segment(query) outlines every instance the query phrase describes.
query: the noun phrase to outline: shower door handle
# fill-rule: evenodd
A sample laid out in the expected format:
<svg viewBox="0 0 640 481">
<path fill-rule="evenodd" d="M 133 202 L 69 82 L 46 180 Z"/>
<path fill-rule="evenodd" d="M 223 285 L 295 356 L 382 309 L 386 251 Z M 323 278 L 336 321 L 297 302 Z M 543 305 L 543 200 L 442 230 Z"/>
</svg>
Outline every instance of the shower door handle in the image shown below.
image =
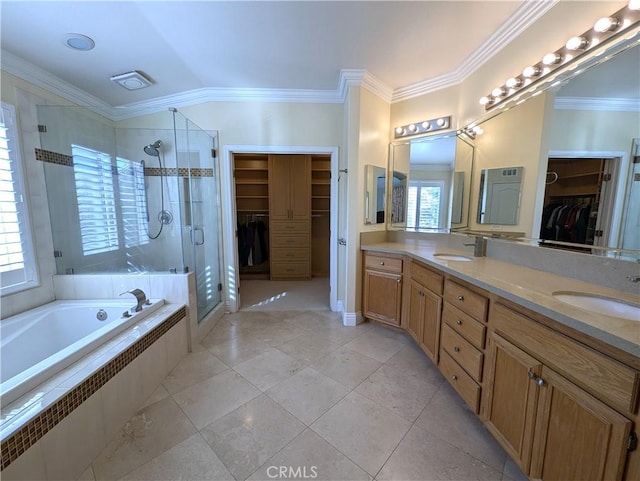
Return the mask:
<svg viewBox="0 0 640 481">
<path fill-rule="evenodd" d="M 191 232 L 191 241 L 193 245 L 198 246 L 203 245 L 205 242 L 205 238 L 204 229 L 201 227 L 192 227 Z M 200 232 L 200 236 L 195 235 L 198 232 Z"/>
</svg>

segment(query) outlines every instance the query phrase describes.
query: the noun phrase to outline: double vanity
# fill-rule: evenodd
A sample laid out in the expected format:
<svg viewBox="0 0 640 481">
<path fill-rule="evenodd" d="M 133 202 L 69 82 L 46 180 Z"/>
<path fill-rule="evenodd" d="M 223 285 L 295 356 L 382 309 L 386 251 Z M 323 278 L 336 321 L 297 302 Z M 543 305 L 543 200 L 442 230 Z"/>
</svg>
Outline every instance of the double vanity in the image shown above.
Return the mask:
<svg viewBox="0 0 640 481">
<path fill-rule="evenodd" d="M 640 313 L 636 295 L 489 257 L 474 257 L 472 253 L 451 248 L 445 239 L 452 236 L 433 235 L 420 239 L 401 239 L 397 242 L 363 243 L 363 280 L 362 311 L 365 318 L 406 330 L 529 478 L 551 480 L 585 479 L 598 480 L 640 479 L 640 458 L 635 450 L 640 382 Z"/>
</svg>

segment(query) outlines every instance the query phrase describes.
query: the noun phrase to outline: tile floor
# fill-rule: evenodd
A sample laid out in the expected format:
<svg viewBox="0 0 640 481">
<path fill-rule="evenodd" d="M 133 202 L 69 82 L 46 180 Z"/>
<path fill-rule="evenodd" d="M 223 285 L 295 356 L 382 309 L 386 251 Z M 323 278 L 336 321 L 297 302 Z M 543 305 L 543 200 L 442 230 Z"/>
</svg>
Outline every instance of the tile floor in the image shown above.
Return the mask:
<svg viewBox="0 0 640 481">
<path fill-rule="evenodd" d="M 522 480 L 524 476 L 406 333 L 368 323 L 355 327 L 343 327 L 337 314 L 326 311 L 243 311 L 225 316 L 202 342 L 169 375 L 155 393 L 100 454 L 81 478 L 88 480 L 260 480 L 281 479 L 354 480 Z"/>
</svg>

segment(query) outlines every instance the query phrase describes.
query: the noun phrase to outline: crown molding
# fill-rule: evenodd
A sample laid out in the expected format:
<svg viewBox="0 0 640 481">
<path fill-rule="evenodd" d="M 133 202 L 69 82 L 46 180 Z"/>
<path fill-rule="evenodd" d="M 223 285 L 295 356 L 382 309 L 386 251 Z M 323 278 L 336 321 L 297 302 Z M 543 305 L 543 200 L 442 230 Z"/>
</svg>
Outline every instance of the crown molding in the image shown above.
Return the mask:
<svg viewBox="0 0 640 481">
<path fill-rule="evenodd" d="M 364 69 L 341 69 L 338 89 L 338 93 L 344 103 L 348 93 L 348 88 L 357 86 L 366 88 L 386 102 L 390 104 L 394 90 L 378 78 Z"/>
<path fill-rule="evenodd" d="M 523 2 L 519 8 L 478 48 L 473 52 L 452 72 L 425 80 L 411 85 L 395 89 L 392 98 L 392 103 L 398 102 L 433 92 L 441 89 L 459 84 L 475 71 L 489 60 L 508 44 L 553 7 L 560 0 L 543 0 L 531 2 Z"/>
<path fill-rule="evenodd" d="M 620 98 L 600 98 L 578 97 L 556 97 L 554 105 L 555 109 L 562 110 L 602 111 L 615 111 L 640 112 L 640 99 Z"/>
</svg>

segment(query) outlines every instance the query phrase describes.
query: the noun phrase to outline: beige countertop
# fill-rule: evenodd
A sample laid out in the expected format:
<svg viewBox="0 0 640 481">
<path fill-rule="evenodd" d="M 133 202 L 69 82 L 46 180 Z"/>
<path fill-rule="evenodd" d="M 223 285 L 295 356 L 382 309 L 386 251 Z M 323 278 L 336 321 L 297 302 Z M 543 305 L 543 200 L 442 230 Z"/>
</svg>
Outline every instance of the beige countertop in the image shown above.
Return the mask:
<svg viewBox="0 0 640 481">
<path fill-rule="evenodd" d="M 628 303 L 638 304 L 640 300 L 636 295 L 535 269 L 519 266 L 488 257 L 473 257 L 473 261 L 448 261 L 434 257 L 434 253 L 449 253 L 470 257 L 469 252 L 456 251 L 439 242 L 426 240 L 407 240 L 403 242 L 386 242 L 360 246 L 362 250 L 407 255 L 428 265 L 448 273 L 479 287 L 599 340 L 607 343 L 640 358 L 640 320 L 634 321 L 588 311 L 567 304 L 555 298 L 552 294 L 558 291 L 573 291 L 615 298 Z"/>
</svg>

